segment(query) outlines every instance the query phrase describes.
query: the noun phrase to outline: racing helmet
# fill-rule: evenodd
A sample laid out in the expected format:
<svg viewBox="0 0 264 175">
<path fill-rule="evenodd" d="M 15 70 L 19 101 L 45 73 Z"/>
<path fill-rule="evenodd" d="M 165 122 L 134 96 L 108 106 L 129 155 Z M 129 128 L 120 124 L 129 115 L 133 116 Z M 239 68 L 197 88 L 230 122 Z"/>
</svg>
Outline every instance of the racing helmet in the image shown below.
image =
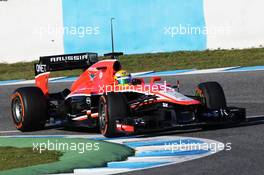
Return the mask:
<svg viewBox="0 0 264 175">
<path fill-rule="evenodd" d="M 117 81 L 118 85 L 129 85 L 131 82 L 131 74 L 124 70 L 120 70 L 117 72 L 116 73 L 114 77 L 115 80 Z"/>
</svg>

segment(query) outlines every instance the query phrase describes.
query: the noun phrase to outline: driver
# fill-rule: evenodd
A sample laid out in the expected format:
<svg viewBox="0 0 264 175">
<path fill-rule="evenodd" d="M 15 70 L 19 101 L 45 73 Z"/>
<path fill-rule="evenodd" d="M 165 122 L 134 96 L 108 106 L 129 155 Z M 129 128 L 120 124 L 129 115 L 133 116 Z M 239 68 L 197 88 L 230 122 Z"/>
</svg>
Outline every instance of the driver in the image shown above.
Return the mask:
<svg viewBox="0 0 264 175">
<path fill-rule="evenodd" d="M 130 85 L 132 81 L 132 79 L 131 74 L 124 70 L 120 70 L 117 72 L 116 73 L 114 77 L 115 80 L 117 81 L 118 85 Z"/>
</svg>

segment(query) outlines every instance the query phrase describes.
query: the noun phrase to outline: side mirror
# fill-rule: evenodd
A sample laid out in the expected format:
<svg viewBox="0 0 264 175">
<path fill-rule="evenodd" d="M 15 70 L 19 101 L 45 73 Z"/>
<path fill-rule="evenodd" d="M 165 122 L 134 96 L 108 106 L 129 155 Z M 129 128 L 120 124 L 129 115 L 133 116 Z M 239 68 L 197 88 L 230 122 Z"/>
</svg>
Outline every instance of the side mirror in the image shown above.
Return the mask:
<svg viewBox="0 0 264 175">
<path fill-rule="evenodd" d="M 161 81 L 161 78 L 159 77 L 152 77 L 150 81 L 150 83 L 151 85 L 158 81 Z"/>
<path fill-rule="evenodd" d="M 132 85 L 137 85 L 144 84 L 144 79 L 140 78 L 135 78 L 133 79 L 132 80 Z"/>
</svg>

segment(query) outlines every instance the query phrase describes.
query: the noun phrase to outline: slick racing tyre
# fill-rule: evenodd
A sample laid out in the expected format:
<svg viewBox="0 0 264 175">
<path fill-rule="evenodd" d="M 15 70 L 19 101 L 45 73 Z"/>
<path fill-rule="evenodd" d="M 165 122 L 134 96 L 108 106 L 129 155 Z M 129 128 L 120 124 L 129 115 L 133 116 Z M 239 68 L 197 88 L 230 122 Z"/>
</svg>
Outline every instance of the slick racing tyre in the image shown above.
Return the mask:
<svg viewBox="0 0 264 175">
<path fill-rule="evenodd" d="M 44 128 L 46 122 L 47 114 L 47 102 L 45 97 L 43 93 L 40 88 L 34 87 L 24 87 L 16 90 L 14 92 L 12 96 L 11 106 L 12 116 L 15 125 L 18 130 L 25 132 L 25 131 L 29 131 L 40 130 Z"/>
<path fill-rule="evenodd" d="M 225 95 L 223 89 L 219 83 L 215 82 L 207 82 L 199 84 L 195 91 L 195 95 L 201 98 L 202 105 L 207 109 L 213 109 L 211 110 L 218 109 L 222 109 L 227 108 Z"/>
<path fill-rule="evenodd" d="M 116 126 L 116 120 L 121 119 L 128 116 L 129 112 L 126 98 L 123 94 L 119 93 L 110 93 L 107 95 L 101 96 L 99 100 L 99 127 L 101 134 L 105 136 L 106 137 L 116 137 L 120 135 L 117 131 Z"/>
</svg>

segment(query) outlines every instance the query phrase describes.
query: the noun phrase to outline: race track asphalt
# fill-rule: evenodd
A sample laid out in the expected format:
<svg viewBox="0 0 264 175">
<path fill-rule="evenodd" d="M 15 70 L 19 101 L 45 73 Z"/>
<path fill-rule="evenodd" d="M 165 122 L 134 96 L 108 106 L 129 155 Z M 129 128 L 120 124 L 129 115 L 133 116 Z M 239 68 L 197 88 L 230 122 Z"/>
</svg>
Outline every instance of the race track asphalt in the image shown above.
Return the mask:
<svg viewBox="0 0 264 175">
<path fill-rule="evenodd" d="M 228 104 L 232 106 L 244 107 L 247 108 L 247 115 L 249 122 L 243 125 L 234 127 L 229 126 L 225 126 L 217 128 L 211 128 L 208 130 L 203 130 L 196 128 L 185 130 L 157 133 L 157 135 L 174 135 L 190 137 L 197 137 L 215 140 L 225 143 L 231 143 L 232 147 L 231 151 L 221 151 L 221 152 L 208 157 L 173 165 L 134 172 L 126 173 L 131 175 L 142 174 L 160 175 L 158 174 L 171 175 L 177 174 L 184 175 L 222 175 L 233 174 L 242 175 L 255 174 L 264 175 L 264 71 L 253 71 L 255 72 L 224 73 L 220 73 L 193 75 L 185 75 L 162 78 L 168 82 L 168 83 L 175 84 L 176 80 L 180 80 L 180 89 L 182 93 L 188 94 L 192 95 L 197 84 L 201 82 L 210 81 L 218 81 L 223 87 L 226 94 Z M 99 134 L 95 131 L 85 130 L 78 130 L 75 128 L 68 129 L 60 128 L 53 128 L 41 131 L 28 133 L 21 133 L 16 131 L 11 121 L 10 106 L 10 94 L 17 88 L 22 86 L 20 85 L 12 86 L 0 86 L 0 135 L 35 134 L 39 135 L 43 134 L 47 135 L 62 134 L 77 134 L 75 135 L 88 134 L 90 135 Z M 70 83 L 62 83 L 58 84 L 51 84 L 50 87 L 53 91 L 61 90 L 67 87 L 69 87 Z"/>
</svg>

